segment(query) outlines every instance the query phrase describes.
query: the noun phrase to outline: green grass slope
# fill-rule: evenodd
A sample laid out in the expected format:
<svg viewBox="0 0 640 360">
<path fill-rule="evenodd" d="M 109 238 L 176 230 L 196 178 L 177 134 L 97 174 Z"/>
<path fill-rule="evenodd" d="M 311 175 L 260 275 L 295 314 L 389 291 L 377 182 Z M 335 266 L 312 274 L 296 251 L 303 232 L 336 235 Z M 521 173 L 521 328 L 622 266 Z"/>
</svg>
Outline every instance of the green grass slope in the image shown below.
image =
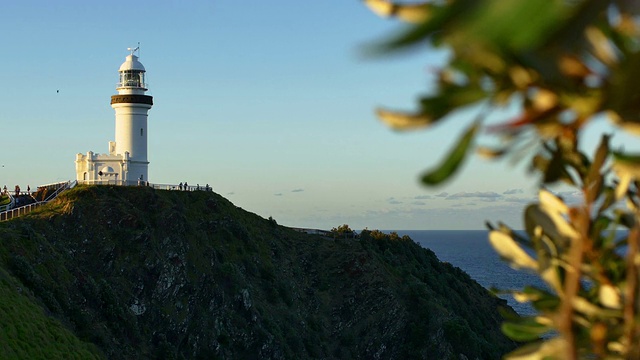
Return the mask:
<svg viewBox="0 0 640 360">
<path fill-rule="evenodd" d="M 336 240 L 301 234 L 239 208 L 215 193 L 166 191 L 134 187 L 78 187 L 61 195 L 55 201 L 28 215 L 0 225 L 0 269 L 10 285 L 1 295 L 0 302 L 25 302 L 33 313 L 77 336 L 65 337 L 79 354 L 96 355 L 85 342 L 93 343 L 108 359 L 234 359 L 241 358 L 274 359 L 404 359 L 413 358 L 436 359 L 496 359 L 514 347 L 498 330 L 501 320 L 496 308 L 505 305 L 458 269 L 439 261 L 434 254 L 408 239 L 368 233 L 359 240 Z M 1 345 L 16 354 L 26 346 L 40 341 L 36 335 L 23 335 L 19 342 L 15 333 Z M 19 287 L 31 295 L 14 298 Z M 16 326 L 14 316 L 7 326 Z"/>
<path fill-rule="evenodd" d="M 28 295 L 29 291 L 4 270 L 0 268 L 0 330 L 0 359 L 102 359 L 100 353 L 95 346 L 81 341 L 71 332 L 57 320 L 44 314 L 42 308 L 35 299 Z"/>
<path fill-rule="evenodd" d="M 10 197 L 7 195 L 0 195 L 0 206 L 8 205 L 11 201 Z"/>
</svg>

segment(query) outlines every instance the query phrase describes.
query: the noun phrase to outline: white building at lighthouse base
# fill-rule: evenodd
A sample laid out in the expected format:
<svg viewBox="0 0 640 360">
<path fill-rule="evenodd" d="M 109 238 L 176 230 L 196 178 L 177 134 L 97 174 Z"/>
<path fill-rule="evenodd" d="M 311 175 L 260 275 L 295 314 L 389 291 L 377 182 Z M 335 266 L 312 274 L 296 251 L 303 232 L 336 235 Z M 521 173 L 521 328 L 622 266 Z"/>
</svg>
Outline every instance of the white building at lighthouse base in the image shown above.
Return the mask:
<svg viewBox="0 0 640 360">
<path fill-rule="evenodd" d="M 80 183 L 102 185 L 140 185 L 145 183 L 146 179 L 142 179 L 138 174 L 148 166 L 148 162 L 133 161 L 130 157 L 128 152 L 121 154 L 115 154 L 115 142 L 111 141 L 109 144 L 109 154 L 97 154 L 89 151 L 85 154 L 78 153 L 76 156 L 76 178 Z"/>
</svg>

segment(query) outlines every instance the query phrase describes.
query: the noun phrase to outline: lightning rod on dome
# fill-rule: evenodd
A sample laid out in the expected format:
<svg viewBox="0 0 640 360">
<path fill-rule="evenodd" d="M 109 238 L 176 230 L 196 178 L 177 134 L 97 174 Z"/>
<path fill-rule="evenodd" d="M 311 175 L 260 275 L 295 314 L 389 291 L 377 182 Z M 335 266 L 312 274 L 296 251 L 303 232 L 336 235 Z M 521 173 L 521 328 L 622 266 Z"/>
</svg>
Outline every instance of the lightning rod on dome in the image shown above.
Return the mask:
<svg viewBox="0 0 640 360">
<path fill-rule="evenodd" d="M 140 56 L 140 50 L 139 52 L 140 47 L 140 43 L 138 41 L 138 46 L 135 48 L 128 47 L 127 50 L 131 52 L 131 55 L 135 54 L 133 53 L 137 51 L 138 51 L 138 52 Z"/>
</svg>

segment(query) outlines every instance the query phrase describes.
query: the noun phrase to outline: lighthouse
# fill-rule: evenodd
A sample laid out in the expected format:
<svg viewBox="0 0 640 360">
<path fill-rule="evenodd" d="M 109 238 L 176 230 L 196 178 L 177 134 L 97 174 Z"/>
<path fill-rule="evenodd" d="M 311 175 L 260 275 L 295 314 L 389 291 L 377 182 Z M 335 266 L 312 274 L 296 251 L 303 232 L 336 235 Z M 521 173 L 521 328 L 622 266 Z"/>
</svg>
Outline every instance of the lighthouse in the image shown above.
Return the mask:
<svg viewBox="0 0 640 360">
<path fill-rule="evenodd" d="M 111 97 L 111 105 L 115 112 L 115 154 L 128 154 L 128 164 L 127 181 L 134 180 L 148 181 L 147 139 L 147 124 L 148 112 L 153 104 L 152 97 L 145 94 L 148 89 L 145 80 L 145 68 L 134 54 L 140 47 L 130 50 L 131 54 L 127 56 L 125 62 L 119 67 L 119 82 L 117 86 L 118 94 Z"/>
<path fill-rule="evenodd" d="M 95 154 L 90 151 L 85 154 L 76 154 L 76 173 L 78 182 L 92 184 L 134 185 L 148 182 L 147 124 L 148 120 L 148 112 L 153 104 L 153 98 L 145 93 L 148 89 L 145 81 L 146 71 L 135 52 L 139 52 L 139 47 L 127 49 L 131 52 L 119 68 L 119 81 L 116 87 L 117 95 L 111 95 L 111 106 L 115 112 L 115 141 L 109 142 L 109 154 Z"/>
</svg>

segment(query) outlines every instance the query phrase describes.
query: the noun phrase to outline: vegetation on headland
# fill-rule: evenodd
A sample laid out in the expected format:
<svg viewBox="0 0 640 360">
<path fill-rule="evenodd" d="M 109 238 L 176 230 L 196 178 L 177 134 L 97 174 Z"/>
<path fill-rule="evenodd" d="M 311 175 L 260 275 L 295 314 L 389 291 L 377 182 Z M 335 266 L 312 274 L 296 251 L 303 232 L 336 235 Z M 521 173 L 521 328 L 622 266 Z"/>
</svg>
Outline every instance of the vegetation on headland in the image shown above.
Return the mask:
<svg viewBox="0 0 640 360">
<path fill-rule="evenodd" d="M 41 336 L 31 330 L 26 334 L 8 331 L 5 340 L 11 352 L 29 346 L 49 349 L 46 358 L 56 358 L 75 351 L 80 358 L 102 357 L 112 359 L 146 358 L 205 359 L 257 358 L 268 359 L 315 358 L 405 359 L 410 358 L 459 359 L 461 354 L 470 359 L 496 359 L 516 346 L 501 334 L 498 308 L 507 306 L 459 269 L 438 260 L 432 251 L 422 248 L 407 237 L 390 236 L 377 231 L 363 231 L 358 240 L 302 234 L 240 209 L 215 193 L 166 191 L 135 187 L 79 186 L 26 216 L 0 224 L 0 272 L 3 282 L 0 304 L 20 303 L 25 309 L 8 317 L 4 328 L 24 326 L 30 329 L 43 328 L 51 337 Z M 74 351 L 51 345 L 63 338 Z"/>
<path fill-rule="evenodd" d="M 5 359 L 98 359 L 102 358 L 100 351 L 94 345 L 80 340 L 58 320 L 46 314 L 38 299 L 34 297 L 32 291 L 7 273 L 5 269 L 0 269 L 0 318 L 2 322 L 0 329 L 0 358 Z"/>
<path fill-rule="evenodd" d="M 420 129 L 455 118 L 466 123 L 460 137 L 442 162 L 422 174 L 422 182 L 429 186 L 442 184 L 460 170 L 466 158 L 475 150 L 481 156 L 492 159 L 529 160 L 531 170 L 540 180 L 539 200 L 523 208 L 525 235 L 514 232 L 507 224 L 489 224 L 491 242 L 499 254 L 514 267 L 537 272 L 547 285 L 544 289 L 528 286 L 513 293 L 517 300 L 531 303 L 538 313 L 530 317 L 513 319 L 503 325 L 505 334 L 527 343 L 508 357 L 514 359 L 640 359 L 640 156 L 632 150 L 612 147 L 611 134 L 602 134 L 600 144 L 592 152 L 585 144 L 583 131 L 599 121 L 607 120 L 630 135 L 640 135 L 639 89 L 636 81 L 640 67 L 640 7 L 637 1 L 601 0 L 566 1 L 562 0 L 471 0 L 406 2 L 389 0 L 363 0 L 374 12 L 411 23 L 402 33 L 377 47 L 379 53 L 444 48 L 450 56 L 437 68 L 430 66 L 437 87 L 419 99 L 416 110 L 411 113 L 378 109 L 378 116 L 393 128 L 401 130 Z M 570 204 L 547 189 L 555 184 L 581 195 L 581 202 Z M 486 125 L 494 111 L 505 108 L 516 109 L 520 112 L 512 118 Z M 482 134 L 496 136 L 485 146 L 476 146 Z M 465 119 L 454 115 L 463 109 L 475 114 Z M 626 230 L 623 238 L 617 238 L 617 229 Z"/>
</svg>

